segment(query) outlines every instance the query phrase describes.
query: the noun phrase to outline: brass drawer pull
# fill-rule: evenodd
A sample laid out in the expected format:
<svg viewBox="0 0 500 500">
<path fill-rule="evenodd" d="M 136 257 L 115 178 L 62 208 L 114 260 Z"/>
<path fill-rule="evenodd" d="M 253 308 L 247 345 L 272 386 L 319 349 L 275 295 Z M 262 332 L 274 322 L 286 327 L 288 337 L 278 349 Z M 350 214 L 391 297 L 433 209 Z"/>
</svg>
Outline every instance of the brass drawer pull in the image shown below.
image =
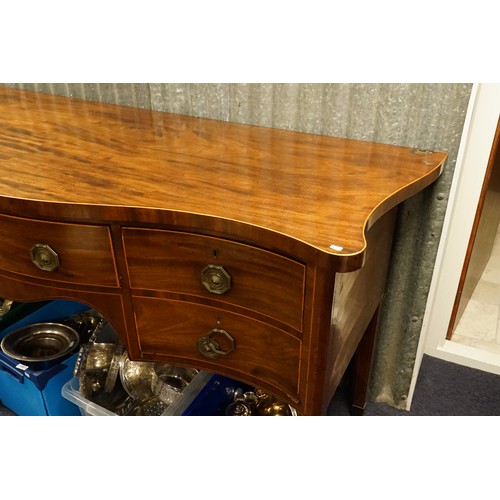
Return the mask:
<svg viewBox="0 0 500 500">
<path fill-rule="evenodd" d="M 199 352 L 204 356 L 211 359 L 215 359 L 219 356 L 224 356 L 235 350 L 235 343 L 234 339 L 227 331 L 220 329 L 213 329 L 212 331 L 198 340 L 197 344 Z M 220 344 L 221 340 L 225 344 L 226 350 L 222 349 Z M 217 335 L 219 337 L 219 341 L 215 340 Z"/>
<path fill-rule="evenodd" d="M 227 271 L 222 266 L 210 264 L 205 267 L 201 272 L 201 280 L 206 289 L 210 292 L 216 294 L 221 295 L 227 292 L 231 289 L 231 277 Z"/>
<path fill-rule="evenodd" d="M 40 269 L 46 271 L 54 271 L 59 267 L 60 263 L 58 255 L 49 245 L 45 244 L 37 243 L 31 248 L 30 253 L 32 262 Z"/>
</svg>

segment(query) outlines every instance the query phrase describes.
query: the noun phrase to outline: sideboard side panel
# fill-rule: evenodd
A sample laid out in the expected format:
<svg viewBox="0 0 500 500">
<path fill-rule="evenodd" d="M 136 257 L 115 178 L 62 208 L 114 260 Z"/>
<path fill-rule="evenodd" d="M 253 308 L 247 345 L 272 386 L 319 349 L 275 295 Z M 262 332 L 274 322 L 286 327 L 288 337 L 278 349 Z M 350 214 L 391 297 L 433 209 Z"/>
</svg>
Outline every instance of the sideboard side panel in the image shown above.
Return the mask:
<svg viewBox="0 0 500 500">
<path fill-rule="evenodd" d="M 385 287 L 386 279 L 390 261 L 393 231 L 397 209 L 395 208 L 378 221 L 369 231 L 367 235 L 367 249 L 365 263 L 361 269 L 348 273 L 337 273 L 335 280 L 335 286 L 331 322 L 331 330 L 333 343 L 330 355 L 328 374 L 329 378 L 327 383 L 330 398 L 332 397 L 358 346 L 380 303 Z"/>
</svg>

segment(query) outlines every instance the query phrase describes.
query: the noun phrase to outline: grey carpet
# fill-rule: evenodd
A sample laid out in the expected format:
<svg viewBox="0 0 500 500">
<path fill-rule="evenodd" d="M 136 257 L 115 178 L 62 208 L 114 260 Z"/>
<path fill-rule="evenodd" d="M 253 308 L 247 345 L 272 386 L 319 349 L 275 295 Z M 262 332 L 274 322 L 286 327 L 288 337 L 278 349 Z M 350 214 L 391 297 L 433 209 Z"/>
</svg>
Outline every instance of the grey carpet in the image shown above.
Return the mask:
<svg viewBox="0 0 500 500">
<path fill-rule="evenodd" d="M 364 414 L 369 416 L 500 416 L 500 376 L 424 355 L 412 402 L 410 411 L 399 410 L 385 404 L 368 402 Z M 341 387 L 337 392 L 331 402 L 328 411 L 328 415 L 349 415 L 349 407 L 346 387 Z"/>
</svg>

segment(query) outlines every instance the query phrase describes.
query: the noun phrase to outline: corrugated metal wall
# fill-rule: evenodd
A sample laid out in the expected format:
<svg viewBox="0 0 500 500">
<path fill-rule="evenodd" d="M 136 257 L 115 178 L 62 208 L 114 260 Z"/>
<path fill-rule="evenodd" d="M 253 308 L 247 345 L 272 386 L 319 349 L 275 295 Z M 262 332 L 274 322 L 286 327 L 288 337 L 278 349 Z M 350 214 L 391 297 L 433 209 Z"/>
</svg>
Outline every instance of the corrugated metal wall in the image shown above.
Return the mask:
<svg viewBox="0 0 500 500">
<path fill-rule="evenodd" d="M 404 408 L 409 388 L 421 326 L 463 125 L 472 85 L 466 84 L 196 84 L 10 84 L 21 88 L 119 104 L 265 126 L 414 147 L 449 151 L 449 156 L 444 173 L 435 184 L 406 202 L 400 207 L 393 253 L 393 261 L 386 294 L 382 307 L 370 394 L 371 399 Z"/>
</svg>

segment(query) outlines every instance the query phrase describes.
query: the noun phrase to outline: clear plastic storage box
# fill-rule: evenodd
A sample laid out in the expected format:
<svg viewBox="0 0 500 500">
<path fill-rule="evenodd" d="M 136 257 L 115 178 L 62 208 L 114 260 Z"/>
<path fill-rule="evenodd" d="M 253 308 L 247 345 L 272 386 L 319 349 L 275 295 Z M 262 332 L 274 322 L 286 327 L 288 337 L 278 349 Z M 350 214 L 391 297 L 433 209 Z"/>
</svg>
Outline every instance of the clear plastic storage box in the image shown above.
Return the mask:
<svg viewBox="0 0 500 500">
<path fill-rule="evenodd" d="M 78 407 L 82 415 L 87 416 L 117 416 L 117 414 L 91 401 L 80 394 L 80 380 L 77 378 L 73 378 L 63 385 L 61 392 L 63 397 Z M 172 404 L 168 406 L 162 416 L 181 416 L 187 408 L 203 389 L 212 377 L 210 372 L 200 371 L 191 381 L 176 400 Z"/>
</svg>

